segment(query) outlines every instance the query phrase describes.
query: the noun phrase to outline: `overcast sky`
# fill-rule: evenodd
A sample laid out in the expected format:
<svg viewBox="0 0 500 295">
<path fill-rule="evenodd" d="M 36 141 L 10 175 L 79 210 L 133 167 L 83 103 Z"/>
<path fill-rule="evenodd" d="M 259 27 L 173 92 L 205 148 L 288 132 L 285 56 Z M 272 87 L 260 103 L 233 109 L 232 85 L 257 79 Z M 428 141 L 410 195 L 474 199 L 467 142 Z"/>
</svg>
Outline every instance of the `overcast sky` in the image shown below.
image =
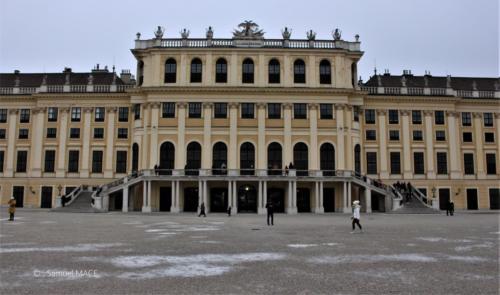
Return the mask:
<svg viewBox="0 0 500 295">
<path fill-rule="evenodd" d="M 232 30 L 243 20 L 253 20 L 266 32 L 265 38 L 281 38 L 280 30 L 286 26 L 292 28 L 292 38 L 305 38 L 305 32 L 310 29 L 317 31 L 317 39 L 331 39 L 331 31 L 337 27 L 341 29 L 344 39 L 353 40 L 355 34 L 359 34 L 364 55 L 359 66 L 359 73 L 366 80 L 373 72 L 375 65 L 381 73 L 386 68 L 394 74 L 401 74 L 404 69 L 410 69 L 415 74 L 421 75 L 428 69 L 433 75 L 474 76 L 499 77 L 499 0 L 261 0 L 242 1 L 216 0 L 153 1 L 149 0 L 93 0 L 79 1 L 57 0 L 0 0 L 0 72 L 11 72 L 15 69 L 25 72 L 61 72 L 66 65 L 79 72 L 90 70 L 96 62 L 105 65 L 116 65 L 117 70 L 130 69 L 135 72 L 135 60 L 130 50 L 133 46 L 136 32 L 142 32 L 142 38 L 151 38 L 157 25 L 166 27 L 165 37 L 178 38 L 181 28 L 188 28 L 191 32 L 190 37 L 204 37 L 206 28 L 210 25 L 214 27 L 215 38 L 230 38 Z"/>
</svg>

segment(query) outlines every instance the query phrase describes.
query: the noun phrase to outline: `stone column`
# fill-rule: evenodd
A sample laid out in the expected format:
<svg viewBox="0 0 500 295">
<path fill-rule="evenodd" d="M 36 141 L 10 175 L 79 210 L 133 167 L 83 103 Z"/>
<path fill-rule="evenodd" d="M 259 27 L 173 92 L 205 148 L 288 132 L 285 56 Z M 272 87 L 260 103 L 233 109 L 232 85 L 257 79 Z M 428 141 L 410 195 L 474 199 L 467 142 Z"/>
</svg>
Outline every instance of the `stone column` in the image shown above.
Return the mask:
<svg viewBox="0 0 500 295">
<path fill-rule="evenodd" d="M 148 191 L 147 190 L 147 181 L 144 180 L 143 183 L 143 197 L 142 212 L 148 212 L 147 207 L 148 209 L 147 202 L 148 200 L 147 195 Z"/>
<path fill-rule="evenodd" d="M 178 118 L 177 131 L 177 144 L 175 154 L 176 152 L 175 163 L 175 169 L 184 169 L 186 162 L 185 132 L 186 110 L 187 104 L 183 102 L 181 103 L 177 103 L 177 114 Z"/>
<path fill-rule="evenodd" d="M 425 125 L 425 135 L 426 155 L 426 159 L 427 179 L 436 179 L 436 172 L 434 169 L 434 152 L 433 148 L 434 142 L 433 122 L 433 118 L 434 112 L 431 110 L 423 110 Z"/>
<path fill-rule="evenodd" d="M 206 179 L 204 182 L 203 180 L 203 201 L 205 204 L 206 212 L 210 212 L 210 204 L 208 200 L 208 187 Z"/>
<path fill-rule="evenodd" d="M 65 177 L 65 173 L 66 169 L 65 165 L 66 161 L 65 162 L 66 156 L 66 148 L 68 128 L 68 118 L 70 110 L 68 107 L 59 108 L 60 112 L 60 120 L 58 136 L 58 149 L 57 154 L 58 158 L 57 163 L 56 177 L 60 178 Z"/>
<path fill-rule="evenodd" d="M 365 189 L 365 199 L 366 213 L 370 213 L 372 212 L 371 205 L 371 191 L 368 187 L 366 188 Z"/>
<path fill-rule="evenodd" d="M 343 212 L 345 213 L 349 213 L 348 205 L 347 192 L 347 182 L 343 182 Z"/>
<path fill-rule="evenodd" d="M 258 139 L 257 158 L 258 162 L 256 168 L 262 171 L 259 171 L 260 175 L 267 175 L 261 173 L 266 172 L 267 167 L 266 162 L 267 151 L 266 150 L 266 135 L 265 131 L 266 117 L 266 103 L 257 103 L 258 131 Z"/>
<path fill-rule="evenodd" d="M 324 189 L 324 184 L 321 180 L 319 183 L 319 197 L 318 212 L 316 213 L 324 213 L 324 205 L 323 207 L 324 201 L 324 197 L 323 193 Z"/>
<path fill-rule="evenodd" d="M 173 212 L 177 213 L 180 212 L 181 208 L 180 207 L 180 181 L 176 181 L 175 184 L 175 199 L 176 207 L 175 207 Z"/>
<path fill-rule="evenodd" d="M 352 183 L 349 181 L 347 184 L 347 202 L 347 206 L 350 213 L 352 210 L 352 205 L 351 207 L 352 201 Z"/>
<path fill-rule="evenodd" d="M 262 181 L 259 181 L 258 184 L 258 199 L 257 204 L 258 214 L 263 214 L 263 186 Z"/>
<path fill-rule="evenodd" d="M 228 181 L 227 183 L 228 201 L 228 206 L 232 208 L 234 207 L 233 204 L 232 183 L 232 181 Z"/>
<path fill-rule="evenodd" d="M 229 103 L 230 126 L 229 135 L 229 150 L 228 169 L 232 170 L 233 169 L 237 169 L 238 165 L 237 161 L 238 145 L 237 131 L 238 111 L 239 103 Z M 234 173 L 230 171 L 229 174 Z"/>
<path fill-rule="evenodd" d="M 267 181 L 263 181 L 263 209 L 264 213 L 266 213 L 266 209 L 265 207 L 268 201 L 267 200 Z"/>
<path fill-rule="evenodd" d="M 211 125 L 212 109 L 213 103 L 203 103 L 203 108 L 204 114 L 203 112 L 204 120 L 203 136 L 202 159 L 202 164 L 201 169 L 212 169 L 212 158 L 211 129 Z M 215 168 L 220 168 L 219 166 Z"/>
<path fill-rule="evenodd" d="M 288 183 L 287 196 L 286 213 L 289 214 L 293 211 L 293 207 L 292 205 L 293 199 L 292 195 L 293 195 L 292 189 L 293 191 L 292 181 L 289 181 Z"/>
<path fill-rule="evenodd" d="M 37 108 L 33 110 L 34 118 L 33 131 L 31 139 L 31 147 L 32 149 L 30 163 L 31 164 L 30 175 L 32 177 L 40 177 L 42 170 L 42 157 L 44 128 L 44 122 L 45 108 Z"/>
<path fill-rule="evenodd" d="M 143 128 L 142 149 L 142 157 L 143 169 L 151 169 L 150 163 L 149 159 L 150 155 L 150 151 L 149 144 L 150 146 L 149 138 L 149 134 L 151 134 L 151 127 L 150 114 L 151 104 L 149 103 L 145 103 L 142 105 L 143 109 L 143 113 L 142 124 Z"/>
<path fill-rule="evenodd" d="M 158 102 L 154 102 L 156 103 L 151 103 L 152 110 L 151 111 L 151 126 L 150 149 L 150 153 L 149 157 L 150 161 L 149 166 L 150 168 L 154 168 L 155 165 L 159 165 L 158 156 L 158 132 L 159 118 L 160 108 L 161 104 Z"/>
<path fill-rule="evenodd" d="M 233 209 L 235 214 L 238 213 L 238 208 L 237 210 L 238 204 L 237 200 L 238 196 L 237 187 L 237 183 L 235 180 L 233 183 L 233 201 Z"/>
<path fill-rule="evenodd" d="M 412 160 L 411 153 L 410 130 L 409 115 L 411 111 L 409 110 L 401 110 L 402 124 L 402 128 L 403 150 L 403 175 L 404 179 L 412 179 L 413 175 L 411 166 Z"/>
<path fill-rule="evenodd" d="M 380 172 L 379 174 L 381 179 L 386 179 L 389 177 L 387 159 L 387 131 L 386 129 L 387 125 L 386 118 L 387 110 L 377 110 L 378 123 L 379 127 L 379 150 L 380 168 Z"/>
<path fill-rule="evenodd" d="M 312 212 L 317 213 L 319 210 L 319 182 L 316 181 L 314 184 L 314 201 L 315 199 L 314 211 Z"/>
<path fill-rule="evenodd" d="M 474 138 L 476 151 L 475 156 L 477 164 L 477 175 L 478 179 L 486 179 L 485 162 L 485 157 L 483 149 L 483 134 L 482 125 L 483 127 L 482 118 L 482 113 L 474 112 L 473 115 L 474 120 L 473 124 L 474 128 Z M 496 139 L 499 140 L 499 138 Z"/>
<path fill-rule="evenodd" d="M 110 107 L 106 108 L 107 116 L 106 145 L 106 149 L 104 157 L 105 162 L 104 169 L 104 178 L 113 178 L 113 160 L 114 154 L 113 156 L 114 149 L 115 119 L 117 108 L 115 107 Z"/>
<path fill-rule="evenodd" d="M 91 134 L 91 124 L 93 108 L 91 107 L 84 107 L 83 110 L 84 114 L 83 123 L 83 130 L 82 153 L 82 162 L 80 172 L 80 177 L 85 178 L 89 177 L 90 148 Z"/>
<path fill-rule="evenodd" d="M 284 105 L 283 103 L 284 115 L 284 161 L 285 165 L 289 165 L 289 163 L 293 162 L 293 158 L 292 135 L 292 118 L 292 104 L 290 103 L 285 103 Z"/>
<path fill-rule="evenodd" d="M 172 199 L 170 211 L 172 213 L 177 213 L 179 212 L 178 208 L 179 208 L 177 196 L 177 181 L 172 181 L 171 184 L 171 199 Z"/>
<path fill-rule="evenodd" d="M 9 118 L 8 122 L 9 122 L 7 142 L 8 142 L 7 149 L 6 164 L 6 168 L 4 173 L 4 177 L 13 177 L 14 171 L 14 162 L 16 146 L 16 137 L 18 110 L 16 109 L 9 109 Z"/>
<path fill-rule="evenodd" d="M 345 146 L 344 141 L 345 143 L 344 130 L 344 110 L 345 106 L 343 105 L 335 105 L 336 115 L 336 121 L 337 129 L 336 127 L 337 135 L 337 147 L 338 153 L 337 170 L 343 170 L 346 168 L 345 163 Z"/>
<path fill-rule="evenodd" d="M 152 181 L 148 181 L 147 199 L 148 212 L 151 212 L 152 211 L 151 202 L 151 197 L 152 191 L 151 187 L 152 185 Z"/>
<path fill-rule="evenodd" d="M 352 105 L 346 105 L 345 110 L 345 118 L 346 125 L 344 129 L 345 131 L 344 133 L 346 137 L 345 142 L 345 152 L 344 157 L 345 165 L 345 169 L 353 171 L 354 169 L 353 160 L 353 156 L 352 133 L 352 123 L 353 117 L 352 113 L 353 107 Z"/>
<path fill-rule="evenodd" d="M 318 138 L 318 132 L 317 128 L 318 114 L 318 104 L 309 104 L 309 108 L 310 136 L 309 165 L 309 169 L 317 172 L 319 169 L 319 161 Z"/>
<path fill-rule="evenodd" d="M 448 142 L 450 154 L 450 175 L 451 179 L 459 179 L 462 177 L 461 164 L 461 155 L 460 148 L 461 144 L 458 125 L 458 121 L 459 113 L 457 112 L 447 111 L 448 131 Z"/>
<path fill-rule="evenodd" d="M 297 183 L 296 181 L 292 181 L 292 212 L 290 213 L 295 214 L 297 213 Z"/>
<path fill-rule="evenodd" d="M 123 190 L 123 195 L 122 208 L 122 212 L 128 212 L 128 205 L 129 187 L 127 186 L 125 186 Z"/>
</svg>

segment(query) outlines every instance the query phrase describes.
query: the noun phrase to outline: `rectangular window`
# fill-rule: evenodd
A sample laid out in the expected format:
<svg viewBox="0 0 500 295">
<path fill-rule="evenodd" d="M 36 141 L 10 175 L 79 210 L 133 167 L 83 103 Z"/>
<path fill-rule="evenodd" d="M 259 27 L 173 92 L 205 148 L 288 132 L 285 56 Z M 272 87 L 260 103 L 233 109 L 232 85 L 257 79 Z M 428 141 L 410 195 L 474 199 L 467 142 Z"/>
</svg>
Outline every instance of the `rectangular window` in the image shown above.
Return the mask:
<svg viewBox="0 0 500 295">
<path fill-rule="evenodd" d="M 105 108 L 103 107 L 96 107 L 95 110 L 95 122 L 104 122 L 105 118 Z"/>
<path fill-rule="evenodd" d="M 413 141 L 422 141 L 423 139 L 423 134 L 421 130 L 413 130 Z"/>
<path fill-rule="evenodd" d="M 189 103 L 189 118 L 201 118 L 201 114 L 202 104 L 200 103 Z"/>
<path fill-rule="evenodd" d="M 391 174 L 401 174 L 401 168 L 400 153 L 398 152 L 391 152 L 390 155 L 391 170 Z"/>
<path fill-rule="evenodd" d="M 253 119 L 254 117 L 254 104 L 252 103 L 242 103 L 241 106 L 241 117 L 245 119 Z"/>
<path fill-rule="evenodd" d="M 58 118 L 58 108 L 56 107 L 49 107 L 47 112 L 48 116 L 48 122 L 57 122 Z"/>
<path fill-rule="evenodd" d="M 448 174 L 447 165 L 447 153 L 445 152 L 438 152 L 437 155 L 437 174 L 442 175 Z"/>
<path fill-rule="evenodd" d="M 269 103 L 267 104 L 268 110 L 268 118 L 271 119 L 281 119 L 281 104 L 279 103 Z"/>
<path fill-rule="evenodd" d="M 94 150 L 92 153 L 92 173 L 102 173 L 103 154 L 103 151 L 98 151 Z"/>
<path fill-rule="evenodd" d="M 7 122 L 7 118 L 8 110 L 6 109 L 0 109 L 0 123 L 5 123 Z"/>
<path fill-rule="evenodd" d="M 375 141 L 376 139 L 376 130 L 366 130 L 366 140 Z"/>
<path fill-rule="evenodd" d="M 0 129 L 0 139 L 5 139 L 6 137 L 6 129 Z"/>
<path fill-rule="evenodd" d="M 446 137 L 445 132 L 444 130 L 437 130 L 436 133 L 436 141 L 446 141 Z"/>
<path fill-rule="evenodd" d="M 306 119 L 307 117 L 307 104 L 301 103 L 294 103 L 294 119 Z"/>
<path fill-rule="evenodd" d="M 375 124 L 375 110 L 371 109 L 367 109 L 366 111 L 365 109 L 365 124 Z"/>
<path fill-rule="evenodd" d="M 214 103 L 214 118 L 219 118 L 223 119 L 227 118 L 227 103 Z"/>
<path fill-rule="evenodd" d="M 71 110 L 71 121 L 74 122 L 80 122 L 81 118 L 81 108 L 79 107 L 73 107 Z"/>
<path fill-rule="evenodd" d="M 399 124 L 399 115 L 398 110 L 389 110 L 389 124 Z"/>
<path fill-rule="evenodd" d="M 127 151 L 117 151 L 116 160 L 116 173 L 126 173 L 127 161 Z"/>
<path fill-rule="evenodd" d="M 94 128 L 94 139 L 103 139 L 104 137 L 104 128 Z"/>
<path fill-rule="evenodd" d="M 128 128 L 118 128 L 117 134 L 117 138 L 120 139 L 127 139 L 128 137 Z"/>
<path fill-rule="evenodd" d="M 493 127 L 493 113 L 484 113 L 483 116 L 484 123 L 484 127 Z"/>
<path fill-rule="evenodd" d="M 488 143 L 494 143 L 495 139 L 494 141 L 494 133 L 492 132 L 487 132 L 483 135 L 485 135 L 485 142 Z"/>
<path fill-rule="evenodd" d="M 30 121 L 30 109 L 21 109 L 20 112 L 20 123 L 29 123 Z"/>
<path fill-rule="evenodd" d="M 472 116 L 470 112 L 463 112 L 461 113 L 462 117 L 462 126 L 471 126 L 472 124 Z"/>
<path fill-rule="evenodd" d="M 57 136 L 57 128 L 47 128 L 47 138 L 56 138 Z"/>
<path fill-rule="evenodd" d="M 472 133 L 470 132 L 463 132 L 463 142 L 472 142 L 473 140 Z"/>
<path fill-rule="evenodd" d="M 121 122 L 128 122 L 129 110 L 129 108 L 127 107 L 119 107 L 118 110 L 118 121 Z"/>
<path fill-rule="evenodd" d="M 75 139 L 81 138 L 80 137 L 80 128 L 70 128 L 70 138 Z"/>
<path fill-rule="evenodd" d="M 490 188 L 489 191 L 489 197 L 490 209 L 492 210 L 496 210 L 500 209 L 500 188 Z"/>
<path fill-rule="evenodd" d="M 18 151 L 17 153 L 16 172 L 26 172 L 27 164 L 27 151 Z"/>
<path fill-rule="evenodd" d="M 19 129 L 19 139 L 28 139 L 29 131 L 28 129 Z"/>
<path fill-rule="evenodd" d="M 134 116 L 134 120 L 139 120 L 140 118 L 140 113 L 141 109 L 140 104 L 134 104 L 133 108 Z M 127 120 L 128 122 L 128 117 Z"/>
<path fill-rule="evenodd" d="M 444 125 L 445 121 L 444 116 L 445 118 L 444 113 L 444 111 L 435 111 L 435 124 L 438 125 Z"/>
<path fill-rule="evenodd" d="M 496 173 L 496 154 L 493 154 L 489 153 L 487 154 L 486 155 L 486 162 L 487 174 L 490 175 L 495 175 Z"/>
<path fill-rule="evenodd" d="M 390 130 L 389 133 L 389 139 L 392 141 L 399 141 L 399 130 Z"/>
<path fill-rule="evenodd" d="M 412 113 L 412 123 L 417 125 L 422 124 L 422 112 L 419 110 L 413 110 Z"/>
<path fill-rule="evenodd" d="M 471 153 L 464 153 L 464 174 L 469 175 L 473 175 L 474 173 L 474 155 Z"/>
<path fill-rule="evenodd" d="M 2 151 L 4 150 L 0 151 L 0 173 L 3 173 L 4 171 L 4 151 Z"/>
<path fill-rule="evenodd" d="M 45 159 L 44 168 L 44 172 L 54 172 L 55 168 L 55 155 L 56 151 L 54 150 L 46 150 L 45 153 Z"/>
<path fill-rule="evenodd" d="M 368 152 L 366 153 L 367 169 L 367 174 L 377 174 L 377 153 L 375 152 Z"/>
<path fill-rule="evenodd" d="M 68 164 L 68 172 L 73 173 L 75 173 L 79 171 L 79 151 L 77 150 L 71 150 L 69 151 Z"/>
<path fill-rule="evenodd" d="M 331 104 L 320 104 L 320 119 L 333 119 L 333 105 Z"/>
<path fill-rule="evenodd" d="M 419 175 L 425 174 L 424 173 L 424 153 L 422 152 L 414 152 L 413 156 L 414 160 L 414 174 Z"/>
<path fill-rule="evenodd" d="M 175 116 L 175 103 L 173 102 L 165 102 L 163 103 L 162 104 L 162 118 L 174 118 Z"/>
</svg>

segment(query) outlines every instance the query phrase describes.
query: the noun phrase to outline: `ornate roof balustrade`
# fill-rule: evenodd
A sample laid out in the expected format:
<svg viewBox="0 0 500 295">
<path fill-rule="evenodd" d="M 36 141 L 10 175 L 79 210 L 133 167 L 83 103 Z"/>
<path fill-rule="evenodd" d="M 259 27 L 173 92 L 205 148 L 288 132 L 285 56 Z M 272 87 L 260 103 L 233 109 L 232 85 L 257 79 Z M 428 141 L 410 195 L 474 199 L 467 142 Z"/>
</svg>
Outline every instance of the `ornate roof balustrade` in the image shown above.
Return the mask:
<svg viewBox="0 0 500 295">
<path fill-rule="evenodd" d="M 500 99 L 500 91 L 489 91 L 467 90 L 457 90 L 450 88 L 432 88 L 410 87 L 377 87 L 360 85 L 361 91 L 365 91 L 372 95 L 397 95 L 420 96 L 447 96 L 460 97 L 470 99 Z"/>
</svg>

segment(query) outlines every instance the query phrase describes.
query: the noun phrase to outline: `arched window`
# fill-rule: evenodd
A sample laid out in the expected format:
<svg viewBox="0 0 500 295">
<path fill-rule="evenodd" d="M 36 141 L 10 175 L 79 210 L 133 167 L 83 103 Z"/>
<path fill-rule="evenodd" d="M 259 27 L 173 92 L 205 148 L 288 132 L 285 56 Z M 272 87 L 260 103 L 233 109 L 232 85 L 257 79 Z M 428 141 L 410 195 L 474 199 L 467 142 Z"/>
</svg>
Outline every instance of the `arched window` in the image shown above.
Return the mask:
<svg viewBox="0 0 500 295">
<path fill-rule="evenodd" d="M 351 68 L 351 74 L 352 84 L 353 88 L 355 88 L 357 83 L 357 65 L 354 61 L 354 63 L 352 63 Z"/>
<path fill-rule="evenodd" d="M 213 165 L 212 163 L 213 173 L 211 174 L 218 175 L 223 175 L 227 173 L 227 147 L 225 143 L 221 142 L 217 142 L 213 147 L 213 152 L 212 157 Z"/>
<path fill-rule="evenodd" d="M 267 158 L 269 172 L 268 170 L 268 175 L 281 175 L 282 169 L 282 147 L 279 143 L 275 142 L 274 142 L 270 144 L 269 144 L 267 152 L 268 160 Z"/>
<path fill-rule="evenodd" d="M 143 84 L 144 76 L 143 77 L 144 69 L 144 63 L 143 61 L 139 61 L 138 64 L 137 69 L 138 67 L 137 71 L 138 81 L 137 79 L 138 86 L 141 86 Z"/>
<path fill-rule="evenodd" d="M 248 58 L 244 60 L 242 66 L 242 83 L 254 83 L 254 64 L 252 60 Z"/>
<path fill-rule="evenodd" d="M 297 59 L 294 63 L 294 83 L 306 83 L 306 75 L 305 62 L 302 60 L 301 59 Z"/>
<path fill-rule="evenodd" d="M 361 174 L 361 149 L 359 144 L 357 144 L 354 149 L 354 156 L 355 172 L 359 174 Z"/>
<path fill-rule="evenodd" d="M 132 171 L 138 171 L 138 167 L 139 153 L 139 147 L 137 143 L 134 143 L 132 149 Z"/>
<path fill-rule="evenodd" d="M 187 147 L 187 161 L 185 167 L 186 171 L 186 175 L 199 175 L 199 170 L 201 166 L 201 146 L 199 143 L 195 142 L 191 142 Z"/>
<path fill-rule="evenodd" d="M 327 60 L 322 60 L 320 63 L 319 69 L 320 75 L 320 84 L 331 84 L 331 65 L 329 61 Z"/>
<path fill-rule="evenodd" d="M 268 82 L 271 84 L 276 84 L 280 83 L 280 64 L 278 60 L 274 59 L 271 59 L 268 66 Z"/>
<path fill-rule="evenodd" d="M 190 82 L 193 83 L 201 83 L 202 81 L 202 63 L 200 59 L 198 58 L 196 58 L 192 60 L 191 65 L 191 71 Z"/>
<path fill-rule="evenodd" d="M 240 163 L 241 175 L 254 175 L 255 163 L 255 149 L 253 144 L 249 142 L 246 142 L 241 145 L 240 150 Z"/>
<path fill-rule="evenodd" d="M 175 155 L 175 149 L 174 145 L 170 142 L 164 142 L 160 147 L 160 160 L 159 164 L 160 172 L 161 175 L 170 175 L 172 174 L 171 170 L 174 169 Z"/>
<path fill-rule="evenodd" d="M 167 83 L 176 83 L 176 63 L 175 59 L 171 58 L 168 58 L 165 64 L 165 71 L 164 82 Z"/>
<path fill-rule="evenodd" d="M 325 176 L 332 176 L 334 175 L 335 165 L 335 150 L 333 145 L 329 143 L 325 143 L 321 145 L 320 150 L 320 168 L 323 172 L 324 177 Z"/>
<path fill-rule="evenodd" d="M 307 145 L 301 142 L 298 143 L 294 145 L 293 153 L 294 162 L 293 160 L 294 167 L 297 171 L 297 176 L 307 176 L 308 174 L 308 149 Z"/>
<path fill-rule="evenodd" d="M 227 83 L 227 63 L 225 59 L 223 58 L 219 58 L 216 62 L 216 83 Z"/>
</svg>

